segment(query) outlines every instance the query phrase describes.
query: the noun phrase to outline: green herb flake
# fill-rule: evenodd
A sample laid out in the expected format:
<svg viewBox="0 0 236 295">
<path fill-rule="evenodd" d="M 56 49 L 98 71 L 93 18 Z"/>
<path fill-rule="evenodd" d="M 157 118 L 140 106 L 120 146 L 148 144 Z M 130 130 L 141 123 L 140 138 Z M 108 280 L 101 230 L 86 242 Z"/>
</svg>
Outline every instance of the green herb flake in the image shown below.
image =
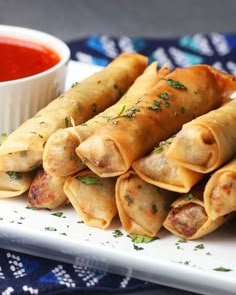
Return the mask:
<svg viewBox="0 0 236 295">
<path fill-rule="evenodd" d="M 162 99 L 164 100 L 168 100 L 169 98 L 168 93 L 166 92 L 164 92 L 157 95 L 157 96 Z"/>
<path fill-rule="evenodd" d="M 161 108 L 162 102 L 160 101 L 155 100 L 152 102 L 152 106 L 148 108 L 150 109 L 158 111 L 161 111 L 163 109 Z"/>
<path fill-rule="evenodd" d="M 167 79 L 169 80 L 166 80 L 166 83 L 172 87 L 178 89 L 187 90 L 187 87 L 181 83 L 177 81 L 171 79 Z"/>
<path fill-rule="evenodd" d="M 32 206 L 27 206 L 24 208 L 34 210 L 39 210 L 39 208 Z"/>
<path fill-rule="evenodd" d="M 185 239 L 180 239 L 176 242 L 179 243 L 187 243 L 187 240 Z"/>
<path fill-rule="evenodd" d="M 116 121 L 113 121 L 112 124 L 117 125 L 118 123 L 117 119 Z"/>
<path fill-rule="evenodd" d="M 87 126 L 87 124 L 85 123 L 81 123 L 80 126 Z"/>
<path fill-rule="evenodd" d="M 114 89 L 118 90 L 119 88 L 120 87 L 116 84 L 114 84 Z"/>
<path fill-rule="evenodd" d="M 128 234 L 130 235 L 126 235 L 131 239 L 132 242 L 137 244 L 142 243 L 149 243 L 153 241 L 158 239 L 158 237 L 149 237 L 140 235 L 132 234 Z"/>
<path fill-rule="evenodd" d="M 153 204 L 151 207 L 151 212 L 153 215 L 157 213 L 158 212 L 156 204 Z"/>
<path fill-rule="evenodd" d="M 232 269 L 227 268 L 223 267 L 220 267 L 212 269 L 216 271 L 227 272 L 232 271 Z"/>
<path fill-rule="evenodd" d="M 80 224 L 83 224 L 85 222 L 81 220 L 76 223 Z"/>
<path fill-rule="evenodd" d="M 72 88 L 79 84 L 78 82 L 74 82 L 71 86 L 71 88 Z"/>
<path fill-rule="evenodd" d="M 163 150 L 163 146 L 161 145 L 159 146 L 154 148 L 154 152 L 159 153 L 161 153 Z"/>
<path fill-rule="evenodd" d="M 65 117 L 64 121 L 65 119 L 65 125 L 67 129 L 69 126 L 69 119 L 70 118 L 66 117 Z"/>
<path fill-rule="evenodd" d="M 60 233 L 60 235 L 61 235 L 67 236 L 67 234 L 63 232 L 64 233 Z"/>
<path fill-rule="evenodd" d="M 9 171 L 5 173 L 12 179 L 21 179 L 22 178 L 22 174 L 19 172 L 13 172 Z"/>
<path fill-rule="evenodd" d="M 55 213 L 50 214 L 57 217 L 62 217 L 63 213 L 64 212 L 57 212 Z"/>
<path fill-rule="evenodd" d="M 143 250 L 145 248 L 141 247 L 136 246 L 138 245 L 133 244 L 134 249 L 137 251 Z"/>
<path fill-rule="evenodd" d="M 41 138 L 42 138 L 44 137 L 40 134 L 37 135 Z"/>
<path fill-rule="evenodd" d="M 40 123 L 41 125 L 47 123 L 45 121 L 41 121 Z"/>
<path fill-rule="evenodd" d="M 124 236 L 123 235 L 123 233 L 119 230 L 115 229 L 117 230 L 114 230 L 112 234 L 114 238 L 115 237 L 116 238 Z"/>
<path fill-rule="evenodd" d="M 7 133 L 2 133 L 0 139 L 0 145 L 7 139 L 8 135 Z"/>
<path fill-rule="evenodd" d="M 184 198 L 185 198 L 186 201 L 189 201 L 195 198 L 195 195 L 194 194 L 190 192 L 191 193 L 186 193 Z"/>
<path fill-rule="evenodd" d="M 134 105 L 134 106 L 129 109 L 126 115 L 128 118 L 131 118 L 135 116 L 137 112 L 140 112 L 140 108 L 138 108 L 138 107 Z"/>
<path fill-rule="evenodd" d="M 120 117 L 124 112 L 126 108 L 126 104 L 125 106 L 124 104 L 122 108 L 117 116 L 118 117 Z"/>
<path fill-rule="evenodd" d="M 199 92 L 198 88 L 197 90 L 196 88 L 194 91 L 194 95 L 195 93 L 197 95 Z"/>
<path fill-rule="evenodd" d="M 56 231 L 58 230 L 54 227 L 49 227 L 51 226 L 43 228 L 48 231 Z"/>
<path fill-rule="evenodd" d="M 185 109 L 182 105 L 182 107 L 180 107 L 180 111 L 183 115 L 185 113 Z"/>
<path fill-rule="evenodd" d="M 89 185 L 97 184 L 102 185 L 102 183 L 100 179 L 98 177 L 94 176 L 79 176 L 75 178 L 77 179 L 84 184 Z"/>
<path fill-rule="evenodd" d="M 126 201 L 128 205 L 128 206 L 132 204 L 134 202 L 132 198 L 128 195 L 125 195 L 124 198 Z"/>
<path fill-rule="evenodd" d="M 204 249 L 205 248 L 203 244 L 198 244 L 200 245 L 195 246 L 195 249 Z"/>
</svg>

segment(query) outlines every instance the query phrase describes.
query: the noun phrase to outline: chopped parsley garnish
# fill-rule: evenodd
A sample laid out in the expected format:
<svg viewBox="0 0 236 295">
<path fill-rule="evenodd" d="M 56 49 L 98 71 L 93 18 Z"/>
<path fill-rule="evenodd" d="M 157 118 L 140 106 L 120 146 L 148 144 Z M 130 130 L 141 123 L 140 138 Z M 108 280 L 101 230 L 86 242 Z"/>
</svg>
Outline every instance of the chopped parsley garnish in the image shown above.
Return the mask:
<svg viewBox="0 0 236 295">
<path fill-rule="evenodd" d="M 169 80 L 166 80 L 166 83 L 172 87 L 178 89 L 187 90 L 187 87 L 181 83 L 177 81 L 171 79 L 167 79 Z"/>
<path fill-rule="evenodd" d="M 81 220 L 76 223 L 80 224 L 83 224 L 85 222 Z"/>
<path fill-rule="evenodd" d="M 163 145 L 161 145 L 159 146 L 154 148 L 154 152 L 159 153 L 161 153 L 163 150 Z"/>
<path fill-rule="evenodd" d="M 50 231 L 56 231 L 58 230 L 54 227 L 45 227 L 45 230 Z"/>
<path fill-rule="evenodd" d="M 50 214 L 57 217 L 62 217 L 63 213 L 64 212 L 57 212 L 55 213 Z"/>
<path fill-rule="evenodd" d="M 21 179 L 22 178 L 22 174 L 19 172 L 13 172 L 9 171 L 7 172 L 6 172 L 8 176 L 12 179 Z"/>
<path fill-rule="evenodd" d="M 140 243 L 149 243 L 157 239 L 160 239 L 157 237 L 151 237 L 139 235 L 133 234 L 128 234 L 130 235 L 126 235 L 131 239 L 132 242 L 137 244 Z"/>
<path fill-rule="evenodd" d="M 78 83 L 79 82 L 74 82 L 71 86 L 71 88 L 75 87 Z"/>
<path fill-rule="evenodd" d="M 205 248 L 203 244 L 198 244 L 200 245 L 195 246 L 195 249 L 204 249 Z"/>
<path fill-rule="evenodd" d="M 168 93 L 166 92 L 164 92 L 157 95 L 157 96 L 164 100 L 168 100 L 169 98 Z"/>
<path fill-rule="evenodd" d="M 77 176 L 76 179 L 77 179 L 84 184 L 89 185 L 98 184 L 102 185 L 102 183 L 100 179 L 98 177 L 94 176 Z"/>
<path fill-rule="evenodd" d="M 187 201 L 191 200 L 195 198 L 195 195 L 194 194 L 190 192 L 191 193 L 186 193 L 184 199 L 185 197 L 186 202 Z"/>
<path fill-rule="evenodd" d="M 79 125 L 83 126 L 87 126 L 87 124 L 86 123 L 82 123 Z"/>
<path fill-rule="evenodd" d="M 140 247 L 136 246 L 138 245 L 133 244 L 134 249 L 138 251 L 141 250 L 145 249 L 142 247 Z"/>
<path fill-rule="evenodd" d="M 152 106 L 148 107 L 150 109 L 158 111 L 161 111 L 162 107 L 161 109 L 161 104 L 163 104 L 159 101 L 155 100 L 152 102 Z"/>
<path fill-rule="evenodd" d="M 117 116 L 118 117 L 120 117 L 124 112 L 126 108 L 126 104 L 125 106 L 124 104 L 121 110 Z"/>
<path fill-rule="evenodd" d="M 223 267 L 220 267 L 212 269 L 216 271 L 227 272 L 232 271 L 232 269 L 227 268 Z"/>
<path fill-rule="evenodd" d="M 126 201 L 128 205 L 128 206 L 132 204 L 134 202 L 132 198 L 128 195 L 125 195 L 124 198 Z"/>
<path fill-rule="evenodd" d="M 123 236 L 123 233 L 119 230 L 114 230 L 112 234 L 113 236 L 113 237 L 117 238 Z"/>
<path fill-rule="evenodd" d="M 197 95 L 199 92 L 198 88 L 197 90 L 196 88 L 194 91 L 194 95 L 195 93 Z"/>
<path fill-rule="evenodd" d="M 153 204 L 151 207 L 151 212 L 152 214 L 156 214 L 158 211 L 156 205 L 157 204 Z"/>
<path fill-rule="evenodd" d="M 183 106 L 179 108 L 181 109 L 180 110 L 183 115 L 185 112 L 185 108 Z"/>
<path fill-rule="evenodd" d="M 176 242 L 179 243 L 187 243 L 187 240 L 185 239 L 180 239 Z"/>
<path fill-rule="evenodd" d="M 140 112 L 140 108 L 138 108 L 138 107 L 134 105 L 134 106 L 129 109 L 126 115 L 128 118 L 131 118 L 135 116 L 137 112 Z"/>
<path fill-rule="evenodd" d="M 112 124 L 117 125 L 118 123 L 117 119 L 116 121 L 113 121 Z"/>
<path fill-rule="evenodd" d="M 64 121 L 65 119 L 65 125 L 67 129 L 69 126 L 69 119 L 70 118 L 66 117 L 65 117 Z"/>
</svg>

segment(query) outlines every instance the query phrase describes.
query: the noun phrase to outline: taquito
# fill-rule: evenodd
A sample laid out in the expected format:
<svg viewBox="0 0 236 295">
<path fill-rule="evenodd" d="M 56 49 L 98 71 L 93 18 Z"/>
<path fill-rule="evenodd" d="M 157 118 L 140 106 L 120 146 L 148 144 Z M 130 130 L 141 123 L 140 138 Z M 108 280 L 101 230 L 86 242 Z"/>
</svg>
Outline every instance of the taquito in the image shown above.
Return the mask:
<svg viewBox="0 0 236 295">
<path fill-rule="evenodd" d="M 235 155 L 236 147 L 236 100 L 234 99 L 221 107 L 195 119 L 184 125 L 182 129 L 175 138 L 166 155 L 170 159 L 182 166 L 197 172 L 206 173 L 213 171 L 229 160 Z"/>
<path fill-rule="evenodd" d="M 89 168 L 102 177 L 108 177 L 120 175 L 128 170 L 133 162 L 149 152 L 162 141 L 167 139 L 181 129 L 182 125 L 192 119 L 220 106 L 224 100 L 230 96 L 235 91 L 236 83 L 233 76 L 219 71 L 207 65 L 199 65 L 183 69 L 177 68 L 154 86 L 148 93 L 140 99 L 119 118 L 113 119 L 97 129 L 94 134 L 80 144 L 76 151 L 78 155 L 86 164 Z"/>
<path fill-rule="evenodd" d="M 68 201 L 66 194 L 64 192 L 63 188 L 66 178 L 67 177 L 58 177 L 52 176 L 46 173 L 43 169 L 39 169 L 30 186 L 27 200 L 29 208 L 30 207 L 49 209 L 51 210 L 56 209 L 61 206 L 65 205 Z"/>
<path fill-rule="evenodd" d="M 79 172 L 74 176 L 68 176 L 68 177 L 64 185 L 64 190 L 66 194 L 72 205 L 83 221 L 87 225 L 104 229 L 108 227 L 113 219 L 117 214 L 117 210 L 115 200 L 115 186 L 116 178 L 101 178 L 96 175 L 92 172 L 88 170 L 83 171 Z"/>
<path fill-rule="evenodd" d="M 159 188 L 144 181 L 133 171 L 128 171 L 128 172 L 118 177 L 116 185 L 116 201 L 118 212 L 123 228 L 129 233 L 152 237 L 156 236 L 162 225 L 169 211 L 171 203 L 172 203 L 178 194 Z"/>
<path fill-rule="evenodd" d="M 34 177 L 35 173 L 36 172 L 27 172 L 23 173 L 19 172 L 10 172 L 0 171 L 0 198 L 6 198 L 18 196 L 27 191 L 29 188 Z"/>
<path fill-rule="evenodd" d="M 166 157 L 166 153 L 169 149 L 174 137 L 160 143 L 151 153 L 146 156 L 139 159 L 132 163 L 132 167 L 141 178 L 147 182 L 157 186 L 168 190 L 177 192 L 181 193 L 185 193 L 189 191 L 202 177 L 203 179 L 203 174 L 196 172 L 190 170 L 180 166 Z"/>
<path fill-rule="evenodd" d="M 11 171 L 24 172 L 32 170 L 42 164 L 43 150 L 45 143 L 51 134 L 60 128 L 69 127 L 72 118 L 76 125 L 86 121 L 116 102 L 129 87 L 139 75 L 143 72 L 147 65 L 147 58 L 141 55 L 133 53 L 126 53 L 120 55 L 105 68 L 80 82 L 54 100 L 44 108 L 37 113 L 34 117 L 27 120 L 9 135 L 0 147 L 0 169 L 6 171 Z"/>
<path fill-rule="evenodd" d="M 192 189 L 189 193 L 183 195 L 176 200 L 171 206 L 172 207 L 165 220 L 163 226 L 169 231 L 175 235 L 185 239 L 192 240 L 197 239 L 206 235 L 214 231 L 222 225 L 233 218 L 236 215 L 230 214 L 226 216 L 217 218 L 216 220 L 212 220 L 207 214 L 204 206 L 203 197 L 204 185 L 197 185 L 197 188 Z"/>
<path fill-rule="evenodd" d="M 236 160 L 235 158 L 229 162 L 214 173 L 212 175 L 206 185 L 204 193 L 204 203 L 207 213 L 211 219 L 215 220 L 220 216 L 224 216 L 224 215 L 236 210 Z"/>
<path fill-rule="evenodd" d="M 117 103 L 107 109 L 103 112 L 97 115 L 85 123 L 80 125 L 58 130 L 50 136 L 45 146 L 43 154 L 43 167 L 50 175 L 63 176 L 73 174 L 85 167 L 78 157 L 75 151 L 79 144 L 89 136 L 93 134 L 94 130 L 100 126 L 104 125 L 108 121 L 112 119 L 121 116 L 123 112 L 144 95 L 161 79 L 170 71 L 168 67 L 164 66 L 159 70 L 157 70 L 157 62 L 154 62 L 146 68 L 143 74 L 138 77 L 128 90 Z"/>
</svg>

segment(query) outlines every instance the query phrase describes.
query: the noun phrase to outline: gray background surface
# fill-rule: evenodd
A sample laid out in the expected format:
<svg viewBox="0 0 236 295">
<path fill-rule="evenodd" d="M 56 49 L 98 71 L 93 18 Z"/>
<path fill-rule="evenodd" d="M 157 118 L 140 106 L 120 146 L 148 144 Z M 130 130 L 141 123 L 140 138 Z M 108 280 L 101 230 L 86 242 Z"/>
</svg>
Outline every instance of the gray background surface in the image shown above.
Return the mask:
<svg viewBox="0 0 236 295">
<path fill-rule="evenodd" d="M 122 35 L 144 37 L 167 37 L 200 32 L 236 32 L 236 0 L 172 0 L 144 0 L 57 0 L 0 0 L 0 24 L 4 24 L 28 27 L 41 30 L 55 35 L 67 41 L 87 36 L 93 34 L 106 34 L 114 36 L 120 36 Z M 138 295 L 171 294 L 189 294 L 191 293 L 164 287 L 157 291 L 153 291 L 129 293 Z"/>
</svg>

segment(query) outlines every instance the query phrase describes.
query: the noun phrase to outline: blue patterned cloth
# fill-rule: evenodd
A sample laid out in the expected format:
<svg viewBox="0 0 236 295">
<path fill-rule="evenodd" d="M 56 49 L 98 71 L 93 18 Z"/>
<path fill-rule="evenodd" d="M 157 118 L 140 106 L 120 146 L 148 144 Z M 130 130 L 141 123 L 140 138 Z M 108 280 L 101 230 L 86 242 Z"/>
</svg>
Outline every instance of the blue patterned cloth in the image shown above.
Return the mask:
<svg viewBox="0 0 236 295">
<path fill-rule="evenodd" d="M 72 59 L 88 63 L 105 66 L 121 52 L 139 52 L 149 57 L 150 61 L 158 60 L 160 66 L 167 62 L 172 69 L 177 66 L 184 67 L 195 64 L 204 63 L 212 65 L 222 70 L 236 74 L 236 65 L 235 61 L 236 53 L 236 35 L 216 33 L 203 34 L 199 33 L 192 36 L 182 36 L 178 38 L 166 39 L 155 39 L 131 38 L 124 36 L 117 38 L 110 37 L 105 35 L 101 36 L 92 36 L 84 39 L 72 41 L 67 44 L 71 47 Z M 87 293 L 94 292 L 102 294 L 147 289 L 158 289 L 158 285 L 143 281 L 127 277 L 112 274 L 76 265 L 72 265 L 6 250 L 0 249 L 0 294 L 4 295 L 17 294 L 65 294 L 78 291 Z"/>
</svg>

